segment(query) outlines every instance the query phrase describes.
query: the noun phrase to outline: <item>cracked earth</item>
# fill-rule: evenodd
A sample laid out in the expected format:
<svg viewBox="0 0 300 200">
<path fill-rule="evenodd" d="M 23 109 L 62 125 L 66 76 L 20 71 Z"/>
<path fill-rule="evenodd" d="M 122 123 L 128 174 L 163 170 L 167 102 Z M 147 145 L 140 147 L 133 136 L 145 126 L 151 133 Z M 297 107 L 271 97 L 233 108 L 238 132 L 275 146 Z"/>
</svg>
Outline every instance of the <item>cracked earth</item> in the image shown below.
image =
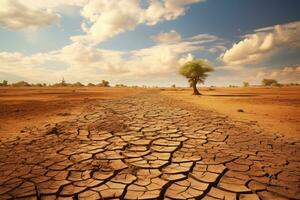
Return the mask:
<svg viewBox="0 0 300 200">
<path fill-rule="evenodd" d="M 211 111 L 195 108 L 190 105 L 186 106 L 162 96 L 158 93 L 145 94 L 114 100 L 93 102 L 76 120 L 58 124 L 54 127 L 28 130 L 26 136 L 0 141 L 0 199 L 135 199 L 241 199 L 245 200 L 268 199 L 300 199 L 300 141 L 295 139 L 287 139 L 279 134 L 269 135 L 262 132 L 256 125 L 249 123 L 235 122 L 226 117 Z"/>
</svg>

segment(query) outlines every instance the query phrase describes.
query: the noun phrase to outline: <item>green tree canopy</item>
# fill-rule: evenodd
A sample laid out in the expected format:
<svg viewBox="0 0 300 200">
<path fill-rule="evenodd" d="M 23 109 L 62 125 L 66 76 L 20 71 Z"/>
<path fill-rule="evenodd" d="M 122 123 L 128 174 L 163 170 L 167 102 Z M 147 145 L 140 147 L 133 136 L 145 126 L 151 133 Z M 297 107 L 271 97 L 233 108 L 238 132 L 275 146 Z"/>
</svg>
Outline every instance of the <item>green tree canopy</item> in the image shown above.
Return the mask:
<svg viewBox="0 0 300 200">
<path fill-rule="evenodd" d="M 199 82 L 199 84 L 204 83 L 204 82 L 208 75 L 207 73 L 213 71 L 213 69 L 208 63 L 203 60 L 199 59 L 195 60 L 193 60 L 186 63 L 180 68 L 179 73 L 187 78 L 189 82 L 191 87 L 193 87 L 194 92 L 192 93 L 195 95 L 200 95 L 200 94 L 196 86 Z"/>
</svg>

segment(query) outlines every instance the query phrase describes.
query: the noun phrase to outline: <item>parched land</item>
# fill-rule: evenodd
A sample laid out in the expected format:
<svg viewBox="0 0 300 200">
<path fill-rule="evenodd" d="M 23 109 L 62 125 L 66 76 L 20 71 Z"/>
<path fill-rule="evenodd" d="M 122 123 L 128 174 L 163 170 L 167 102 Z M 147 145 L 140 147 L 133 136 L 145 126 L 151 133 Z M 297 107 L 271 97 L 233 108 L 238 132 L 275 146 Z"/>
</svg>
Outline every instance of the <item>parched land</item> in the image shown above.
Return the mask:
<svg viewBox="0 0 300 200">
<path fill-rule="evenodd" d="M 0 114 L 1 118 L 0 123 L 0 138 L 22 135 L 23 129 L 44 126 L 48 124 L 71 120 L 79 114 L 94 100 L 104 100 L 118 98 L 143 92 L 143 89 L 123 88 L 86 87 L 48 87 L 44 88 L 34 87 L 15 87 L 17 88 L 9 87 L 0 87 Z"/>
<path fill-rule="evenodd" d="M 300 138 L 300 87 L 268 87 L 226 88 L 201 88 L 200 91 L 204 94 L 201 96 L 192 96 L 190 90 L 184 89 L 166 89 L 161 93 L 178 100 L 184 101 L 188 104 L 194 104 L 204 109 L 214 110 L 230 117 L 236 120 L 256 123 L 267 132 L 271 134 L 278 133 L 282 134 L 288 137 L 295 137 Z"/>
<path fill-rule="evenodd" d="M 45 127 L 35 127 L 26 129 L 20 136 L 0 140 L 0 199 L 13 199 L 17 198 L 34 199 L 214 199 L 300 199 L 300 141 L 296 139 L 288 139 L 280 134 L 265 134 L 255 123 L 234 121 L 228 117 L 192 104 L 188 105 L 184 102 L 163 96 L 158 92 L 151 91 L 108 100 L 93 100 L 75 117 L 56 124 L 51 124 Z"/>
</svg>

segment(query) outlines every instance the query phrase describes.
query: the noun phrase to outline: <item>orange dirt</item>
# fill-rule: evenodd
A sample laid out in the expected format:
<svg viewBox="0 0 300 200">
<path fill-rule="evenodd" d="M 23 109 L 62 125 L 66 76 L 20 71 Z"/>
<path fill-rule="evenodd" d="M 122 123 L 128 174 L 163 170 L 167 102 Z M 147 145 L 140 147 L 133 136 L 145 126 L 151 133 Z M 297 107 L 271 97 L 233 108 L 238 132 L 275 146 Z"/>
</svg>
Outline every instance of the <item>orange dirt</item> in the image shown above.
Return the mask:
<svg viewBox="0 0 300 200">
<path fill-rule="evenodd" d="M 8 87 L 6 88 L 0 88 L 0 138 L 6 137 L 17 136 L 21 133 L 19 132 L 26 127 L 31 127 L 35 126 L 39 127 L 51 123 L 55 123 L 73 118 L 82 111 L 84 107 L 89 105 L 90 102 L 96 99 L 111 99 L 136 94 L 142 92 L 142 89 L 124 88 L 98 88 L 94 87 L 86 88 L 31 88 L 27 87 L 21 88 L 12 88 Z"/>
<path fill-rule="evenodd" d="M 191 90 L 184 89 L 166 90 L 162 91 L 162 94 L 184 101 L 198 105 L 204 108 L 213 109 L 218 112 L 225 114 L 236 120 L 254 121 L 269 133 L 274 133 L 278 132 L 286 136 L 295 137 L 300 137 L 300 87 L 286 87 L 282 88 L 215 88 L 215 90 L 210 90 L 206 88 L 200 90 L 203 95 L 201 96 L 195 96 L 191 95 Z M 238 109 L 241 109 L 245 112 L 238 112 Z"/>
</svg>

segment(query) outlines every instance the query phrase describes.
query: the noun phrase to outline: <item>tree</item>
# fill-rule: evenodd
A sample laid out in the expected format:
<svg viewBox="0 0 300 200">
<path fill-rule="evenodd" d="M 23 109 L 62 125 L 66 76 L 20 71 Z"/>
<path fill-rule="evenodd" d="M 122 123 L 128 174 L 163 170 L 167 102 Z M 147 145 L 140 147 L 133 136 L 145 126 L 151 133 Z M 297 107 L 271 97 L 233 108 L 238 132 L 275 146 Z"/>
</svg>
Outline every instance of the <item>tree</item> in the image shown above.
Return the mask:
<svg viewBox="0 0 300 200">
<path fill-rule="evenodd" d="M 96 85 L 92 83 L 88 83 L 89 84 L 86 86 L 93 87 Z"/>
<path fill-rule="evenodd" d="M 170 86 L 173 88 L 176 88 L 176 85 L 174 84 Z"/>
<path fill-rule="evenodd" d="M 8 86 L 8 81 L 7 80 L 3 80 L 2 85 L 3 86 Z"/>
<path fill-rule="evenodd" d="M 62 86 L 67 86 L 67 84 L 63 76 L 61 83 L 59 84 Z"/>
<path fill-rule="evenodd" d="M 208 75 L 207 73 L 213 71 L 213 68 L 207 64 L 204 60 L 197 59 L 197 60 L 190 61 L 186 63 L 182 66 L 180 68 L 179 73 L 187 78 L 190 84 L 190 85 L 193 89 L 193 95 L 201 95 L 198 90 L 197 87 L 198 82 L 199 84 L 204 83 L 204 81 Z"/>
<path fill-rule="evenodd" d="M 102 80 L 102 82 L 98 84 L 97 85 L 97 86 L 104 87 L 110 87 L 109 84 L 109 82 L 105 80 Z"/>
<path fill-rule="evenodd" d="M 262 81 L 262 85 L 267 86 L 277 86 L 280 84 L 274 79 L 263 79 Z"/>
<path fill-rule="evenodd" d="M 244 81 L 243 83 L 243 87 L 249 87 L 250 83 L 249 85 L 249 82 Z"/>
</svg>

